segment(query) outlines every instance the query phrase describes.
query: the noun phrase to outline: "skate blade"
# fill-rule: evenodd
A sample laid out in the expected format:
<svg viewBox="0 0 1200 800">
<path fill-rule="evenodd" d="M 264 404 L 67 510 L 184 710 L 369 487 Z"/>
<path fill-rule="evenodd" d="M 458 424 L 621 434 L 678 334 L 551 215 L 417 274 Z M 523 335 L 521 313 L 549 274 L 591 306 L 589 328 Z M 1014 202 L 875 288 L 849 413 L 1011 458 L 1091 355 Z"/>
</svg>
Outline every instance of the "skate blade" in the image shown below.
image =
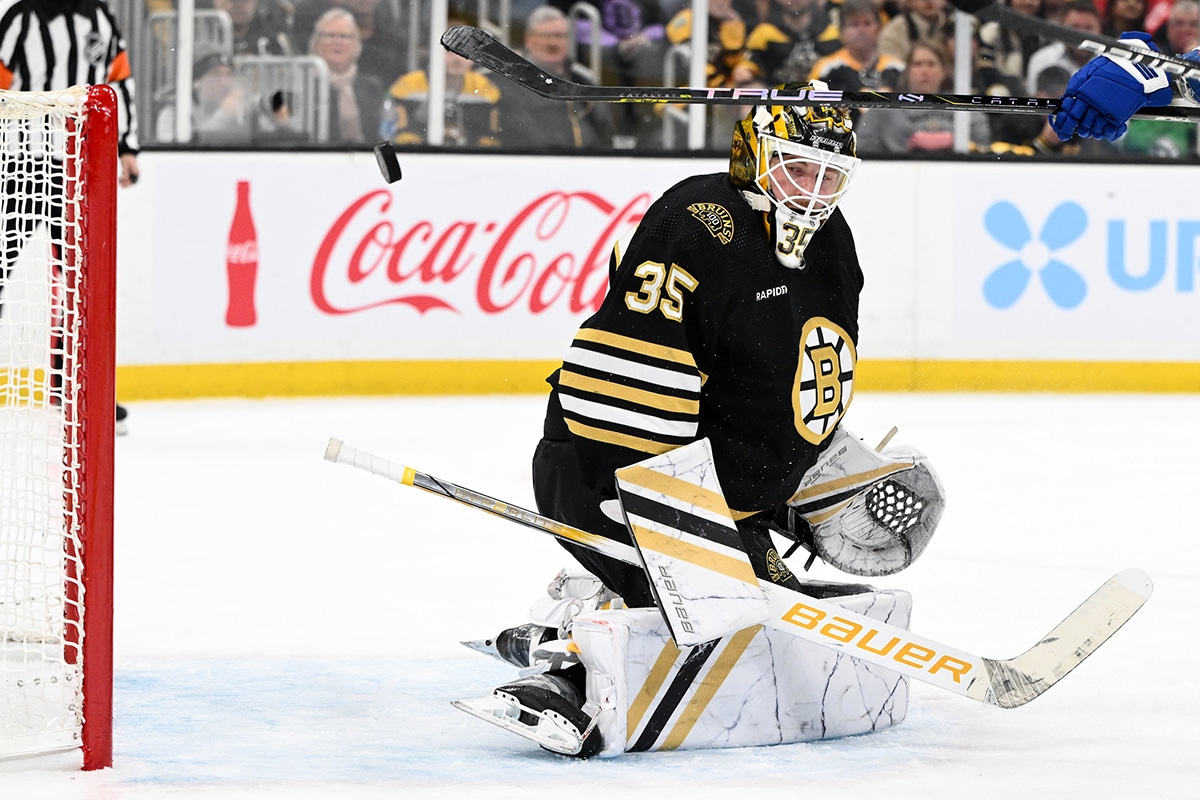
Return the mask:
<svg viewBox="0 0 1200 800">
<path fill-rule="evenodd" d="M 505 663 L 509 663 L 499 654 L 495 639 L 483 639 L 481 640 L 473 640 L 461 641 L 460 643 L 466 647 L 480 653 L 491 656 Z"/>
<path fill-rule="evenodd" d="M 480 698 L 452 701 L 453 706 L 475 717 L 512 732 L 548 750 L 565 755 L 576 755 L 582 750 L 583 740 L 576 728 L 560 715 L 550 710 L 539 712 L 523 707 L 512 698 L 503 699 L 494 694 Z M 521 712 L 535 716 L 538 722 L 532 725 L 520 722 Z"/>
</svg>

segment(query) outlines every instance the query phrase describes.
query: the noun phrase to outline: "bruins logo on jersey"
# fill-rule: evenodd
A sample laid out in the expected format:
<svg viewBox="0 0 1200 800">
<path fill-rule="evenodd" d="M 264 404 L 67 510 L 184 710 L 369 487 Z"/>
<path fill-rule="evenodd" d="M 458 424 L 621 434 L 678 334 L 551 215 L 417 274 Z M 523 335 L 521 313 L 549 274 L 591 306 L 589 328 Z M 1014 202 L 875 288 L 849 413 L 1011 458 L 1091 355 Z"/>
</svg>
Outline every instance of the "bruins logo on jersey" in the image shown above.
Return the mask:
<svg viewBox="0 0 1200 800">
<path fill-rule="evenodd" d="M 695 203 L 687 207 L 693 216 L 708 228 L 709 232 L 725 246 L 732 241 L 734 228 L 733 220 L 729 211 L 721 205 L 710 203 Z"/>
<path fill-rule="evenodd" d="M 792 399 L 796 429 L 805 440 L 813 444 L 820 444 L 832 431 L 845 412 L 851 400 L 856 359 L 854 343 L 842 328 L 829 320 L 821 317 L 815 317 L 807 322 L 802 331 L 798 366 L 793 386 Z"/>
</svg>

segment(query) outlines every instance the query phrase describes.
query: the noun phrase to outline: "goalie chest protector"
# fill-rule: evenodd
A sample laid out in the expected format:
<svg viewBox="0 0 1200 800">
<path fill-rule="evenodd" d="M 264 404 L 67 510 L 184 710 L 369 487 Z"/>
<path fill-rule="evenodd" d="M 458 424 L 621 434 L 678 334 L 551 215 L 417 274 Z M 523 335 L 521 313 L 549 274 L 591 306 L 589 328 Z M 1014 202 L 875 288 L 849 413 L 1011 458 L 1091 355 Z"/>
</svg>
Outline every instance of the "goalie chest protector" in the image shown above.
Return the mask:
<svg viewBox="0 0 1200 800">
<path fill-rule="evenodd" d="M 902 722 L 907 712 L 908 681 L 900 674 L 758 625 L 695 647 L 677 648 L 657 608 L 591 612 L 574 618 L 573 637 L 587 671 L 587 712 L 594 714 L 605 744 L 602 755 L 663 750 L 758 746 L 836 738 L 882 730 Z M 908 629 L 912 597 L 903 590 L 883 590 L 829 599 L 856 612 Z"/>
</svg>

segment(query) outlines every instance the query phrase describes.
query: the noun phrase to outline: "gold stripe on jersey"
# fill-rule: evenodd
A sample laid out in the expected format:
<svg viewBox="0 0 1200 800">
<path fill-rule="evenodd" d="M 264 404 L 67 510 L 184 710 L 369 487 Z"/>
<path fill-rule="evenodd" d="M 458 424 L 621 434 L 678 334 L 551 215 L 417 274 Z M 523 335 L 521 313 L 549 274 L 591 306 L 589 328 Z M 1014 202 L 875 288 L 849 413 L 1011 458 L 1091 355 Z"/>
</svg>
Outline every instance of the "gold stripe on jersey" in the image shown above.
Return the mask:
<svg viewBox="0 0 1200 800">
<path fill-rule="evenodd" d="M 648 356 L 657 359 L 687 366 L 696 369 L 696 365 L 692 354 L 686 351 L 661 345 L 630 337 L 591 328 L 580 328 L 575 337 L 575 341 L 586 341 L 606 345 L 626 351 L 635 356 Z"/>
<path fill-rule="evenodd" d="M 665 443 L 618 432 L 598 428 L 578 422 L 568 417 L 565 420 L 570 432 L 577 436 L 604 443 L 656 455 L 667 452 L 680 446 L 676 443 Z"/>
<path fill-rule="evenodd" d="M 716 661 L 702 678 L 691 699 L 684 705 L 683 710 L 675 724 L 658 749 L 663 750 L 674 750 L 681 746 L 713 698 L 726 680 L 752 640 L 762 629 L 762 625 L 755 625 L 738 632 L 727 639 L 724 648 Z"/>
<path fill-rule="evenodd" d="M 569 429 L 577 436 L 649 454 L 660 454 L 695 438 L 699 414 L 699 396 L 702 380 L 692 355 L 684 350 L 592 328 L 579 329 L 563 362 L 558 381 L 559 398 Z"/>
<path fill-rule="evenodd" d="M 699 415 L 699 400 L 661 394 L 583 375 L 563 369 L 559 377 L 559 386 L 577 390 L 621 399 L 644 406 L 682 414 Z"/>
</svg>

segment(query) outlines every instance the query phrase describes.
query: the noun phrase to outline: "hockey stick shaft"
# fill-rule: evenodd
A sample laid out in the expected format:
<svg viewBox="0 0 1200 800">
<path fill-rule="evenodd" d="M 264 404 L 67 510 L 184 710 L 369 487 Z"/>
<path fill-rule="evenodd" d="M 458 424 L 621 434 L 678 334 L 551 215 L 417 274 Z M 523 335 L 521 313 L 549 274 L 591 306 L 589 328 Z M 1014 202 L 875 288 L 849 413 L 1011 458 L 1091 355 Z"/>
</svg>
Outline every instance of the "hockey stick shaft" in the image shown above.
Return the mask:
<svg viewBox="0 0 1200 800">
<path fill-rule="evenodd" d="M 1200 78 L 1200 64 L 1169 54 L 1133 48 L 1114 38 L 1098 34 L 1092 34 L 1013 10 L 1000 3 L 989 0 L 950 0 L 954 7 L 983 21 L 995 21 L 1003 28 L 1017 30 L 1061 42 L 1075 48 L 1088 51 L 1096 55 L 1114 56 L 1160 69 L 1168 73 L 1185 77 Z"/>
<path fill-rule="evenodd" d="M 635 549 L 631 546 L 575 528 L 529 510 L 502 501 L 350 446 L 335 438 L 329 441 L 325 455 L 326 460 L 351 466 L 408 486 L 412 486 L 459 502 L 554 536 L 558 539 L 583 546 L 609 557 L 641 567 L 641 562 Z"/>
<path fill-rule="evenodd" d="M 771 610 L 763 625 L 864 661 L 871 662 L 970 699 L 1004 708 L 1018 707 L 1039 696 L 1097 649 L 1142 606 L 1152 591 L 1151 579 L 1139 570 L 1131 569 L 1115 575 L 1031 649 L 1013 659 L 997 660 L 980 657 L 830 603 L 774 584 L 762 583 Z M 644 566 L 634 547 L 575 528 L 536 513 L 434 477 L 331 439 L 325 453 L 325 459 L 446 497 L 634 565 Z"/>
<path fill-rule="evenodd" d="M 780 104 L 804 106 L 840 106 L 858 108 L 897 108 L 1010 113 L 1053 114 L 1059 109 L 1059 100 L 1052 98 L 901 93 L 834 91 L 733 88 L 613 87 L 585 85 L 563 79 L 540 68 L 480 29 L 468 26 L 456 26 L 446 31 L 440 39 L 444 47 L 545 98 L 564 101 L 635 103 L 670 103 L 720 105 Z M 1200 119 L 1200 108 L 1170 106 L 1138 111 L 1138 118 L 1185 122 Z"/>
</svg>

